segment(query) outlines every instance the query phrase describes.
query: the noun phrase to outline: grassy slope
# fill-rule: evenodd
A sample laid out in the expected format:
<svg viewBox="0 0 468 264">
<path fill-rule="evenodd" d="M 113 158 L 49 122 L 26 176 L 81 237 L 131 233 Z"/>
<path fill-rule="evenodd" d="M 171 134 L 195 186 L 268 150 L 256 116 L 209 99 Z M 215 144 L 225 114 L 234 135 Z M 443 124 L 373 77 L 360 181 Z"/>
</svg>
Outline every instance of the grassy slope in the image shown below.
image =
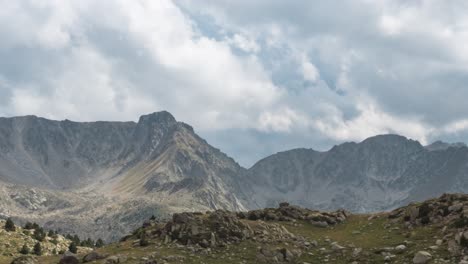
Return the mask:
<svg viewBox="0 0 468 264">
<path fill-rule="evenodd" d="M 442 236 L 440 232 L 441 227 L 436 226 L 420 227 L 415 228 L 410 231 L 404 228 L 402 223 L 393 223 L 384 215 L 380 215 L 369 221 L 369 215 L 352 215 L 345 223 L 329 228 L 318 228 L 304 222 L 279 222 L 291 232 L 317 241 L 320 245 L 304 252 L 298 262 L 323 263 L 328 259 L 328 263 L 349 263 L 355 259 L 360 263 L 383 263 L 383 255 L 374 253 L 380 248 L 391 247 L 403 244 L 405 240 L 410 242 L 406 251 L 402 254 L 397 254 L 392 263 L 410 263 L 415 253 L 420 250 L 429 250 L 434 257 L 449 259 L 449 254 L 445 246 L 437 250 L 431 250 L 427 248 L 434 245 L 436 239 Z M 150 241 L 150 245 L 146 247 L 135 246 L 133 240 L 124 242 L 108 245 L 98 251 L 105 254 L 116 255 L 120 254 L 127 255 L 128 259 L 126 263 L 139 263 L 142 257 L 154 255 L 159 259 L 171 256 L 184 256 L 183 260 L 168 260 L 169 263 L 204 263 L 208 264 L 221 263 L 228 264 L 233 263 L 256 263 L 256 255 L 259 246 L 274 248 L 279 247 L 291 248 L 291 244 L 286 242 L 265 245 L 249 240 L 233 245 L 226 249 L 216 249 L 210 255 L 188 252 L 184 248 L 162 245 L 156 241 Z M 347 248 L 344 253 L 330 252 L 330 243 L 327 239 L 334 241 Z M 40 263 L 58 263 L 59 257 L 40 257 Z M 357 258 L 352 257 L 351 243 L 354 247 L 359 247 L 363 249 L 363 253 Z M 0 257 L 0 264 L 9 263 L 12 258 Z M 322 247 L 326 249 L 325 252 L 320 251 Z M 104 259 L 96 263 L 105 263 Z"/>
</svg>

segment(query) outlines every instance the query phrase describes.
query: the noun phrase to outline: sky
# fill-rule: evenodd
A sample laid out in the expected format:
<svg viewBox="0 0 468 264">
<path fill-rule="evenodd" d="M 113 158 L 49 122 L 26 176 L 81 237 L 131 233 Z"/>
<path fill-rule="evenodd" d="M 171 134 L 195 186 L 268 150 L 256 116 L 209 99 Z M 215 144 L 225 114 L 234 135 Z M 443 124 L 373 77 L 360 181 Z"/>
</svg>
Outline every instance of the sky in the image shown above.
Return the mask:
<svg viewBox="0 0 468 264">
<path fill-rule="evenodd" d="M 397 133 L 426 144 L 439 139 L 452 142 L 468 140 L 468 1 L 396 0 L 325 0 L 321 1 L 239 0 L 134 0 L 70 0 L 0 0 L 0 116 L 35 115 L 58 120 L 68 119 L 78 121 L 112 120 L 137 121 L 140 115 L 167 109 L 179 120 L 192 125 L 203 138 L 247 167 L 261 158 L 279 151 L 300 147 L 324 150 L 346 141 L 359 141 L 377 134 Z"/>
</svg>

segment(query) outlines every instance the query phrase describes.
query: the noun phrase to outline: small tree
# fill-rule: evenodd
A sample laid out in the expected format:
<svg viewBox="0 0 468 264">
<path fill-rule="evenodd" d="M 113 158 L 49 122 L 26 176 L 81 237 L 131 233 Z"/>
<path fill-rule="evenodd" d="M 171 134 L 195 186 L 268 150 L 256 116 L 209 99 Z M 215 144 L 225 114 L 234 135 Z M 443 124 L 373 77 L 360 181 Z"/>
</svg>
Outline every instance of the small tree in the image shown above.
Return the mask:
<svg viewBox="0 0 468 264">
<path fill-rule="evenodd" d="M 147 233 L 143 232 L 140 237 L 139 245 L 143 247 L 148 246 L 149 244 L 148 240 L 147 239 L 146 234 Z"/>
<path fill-rule="evenodd" d="M 19 252 L 22 254 L 26 255 L 30 253 L 30 251 L 29 247 L 25 244 L 24 244 Z"/>
<path fill-rule="evenodd" d="M 27 222 L 24 226 L 24 229 L 29 230 L 33 229 L 34 228 L 32 223 L 31 222 Z"/>
<path fill-rule="evenodd" d="M 75 254 L 77 253 L 77 246 L 75 242 L 71 242 L 71 244 L 69 246 L 69 251 Z"/>
<path fill-rule="evenodd" d="M 41 256 L 42 254 L 42 247 L 40 242 L 37 242 L 34 247 L 33 251 L 35 255 Z"/>
<path fill-rule="evenodd" d="M 8 218 L 5 224 L 5 230 L 9 232 L 13 232 L 16 231 L 16 227 L 14 223 L 11 218 Z"/>
<path fill-rule="evenodd" d="M 96 248 L 100 248 L 100 247 L 104 246 L 104 243 L 102 239 L 100 237 L 96 242 L 95 246 Z"/>
<path fill-rule="evenodd" d="M 32 229 L 39 229 L 40 227 L 35 221 L 32 225 Z"/>
<path fill-rule="evenodd" d="M 154 220 L 152 221 L 156 220 L 155 214 L 154 216 L 153 214 L 150 218 L 150 220 Z"/>
<path fill-rule="evenodd" d="M 54 255 L 57 255 L 57 251 L 55 247 L 52 251 L 53 256 Z"/>
<path fill-rule="evenodd" d="M 72 238 L 71 240 L 77 245 L 80 245 L 81 241 L 78 235 L 75 234 Z"/>
<path fill-rule="evenodd" d="M 54 235 L 54 231 L 53 230 L 49 230 L 47 236 L 49 237 L 53 237 Z"/>
<path fill-rule="evenodd" d="M 46 234 L 43 229 L 39 227 L 40 228 L 35 229 L 34 235 L 33 238 L 41 242 L 45 240 Z"/>
</svg>

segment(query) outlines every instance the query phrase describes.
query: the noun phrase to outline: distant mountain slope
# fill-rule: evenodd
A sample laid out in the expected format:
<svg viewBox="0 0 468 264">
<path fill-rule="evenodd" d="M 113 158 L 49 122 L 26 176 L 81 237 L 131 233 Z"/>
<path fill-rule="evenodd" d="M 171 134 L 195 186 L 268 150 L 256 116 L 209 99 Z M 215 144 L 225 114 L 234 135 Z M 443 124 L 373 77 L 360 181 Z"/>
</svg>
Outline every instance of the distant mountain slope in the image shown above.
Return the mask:
<svg viewBox="0 0 468 264">
<path fill-rule="evenodd" d="M 249 190 L 254 207 L 272 206 L 281 201 L 287 201 L 314 208 L 327 209 L 345 208 L 354 211 L 363 212 L 385 210 L 404 204 L 409 201 L 420 200 L 430 198 L 446 192 L 468 192 L 468 148 L 462 145 L 448 146 L 437 150 L 423 147 L 419 142 L 395 135 L 383 135 L 369 138 L 360 143 L 345 143 L 334 147 L 330 150 L 325 152 L 303 149 L 291 150 L 273 155 L 260 161 L 248 170 L 245 188 Z"/>
<path fill-rule="evenodd" d="M 189 125 L 179 122 L 167 111 L 141 116 L 138 122 L 91 122 L 53 121 L 33 116 L 0 118 L 0 218 L 11 216 L 18 221 L 33 220 L 47 227 L 77 233 L 81 236 L 102 237 L 111 241 L 135 228 L 137 223 L 153 214 L 168 215 L 172 212 L 221 209 L 242 210 L 275 206 L 280 202 L 286 201 L 310 208 L 325 209 L 345 208 L 357 212 L 388 210 L 411 201 L 427 199 L 445 192 L 468 192 L 468 148 L 463 144 L 450 144 L 439 142 L 424 147 L 419 142 L 395 135 L 382 135 L 369 138 L 359 143 L 344 143 L 324 152 L 307 149 L 296 149 L 275 154 L 260 161 L 249 169 L 244 169 L 232 159 L 200 138 Z"/>
<path fill-rule="evenodd" d="M 95 122 L 83 123 L 67 121 L 54 121 L 31 116 L 0 119 L 0 180 L 5 188 L 2 197 L 12 202 L 4 201 L 0 210 L 0 214 L 16 216 L 22 218 L 41 216 L 45 225 L 64 229 L 74 225 L 78 231 L 104 234 L 86 226 L 90 222 L 101 220 L 100 226 L 111 225 L 112 217 L 119 213 L 125 215 L 120 225 L 124 232 L 133 229 L 136 218 L 128 213 L 140 214 L 143 207 L 165 208 L 166 211 L 178 211 L 190 208 L 199 210 L 218 209 L 241 210 L 245 209 L 239 185 L 239 177 L 245 171 L 234 160 L 210 145 L 198 136 L 189 125 L 179 122 L 168 112 L 160 112 L 140 117 L 139 122 Z M 12 193 L 22 186 L 35 188 L 44 195 L 43 200 L 52 202 L 44 202 L 34 208 L 28 208 L 23 204 L 37 203 L 35 195 L 27 192 L 19 205 Z M 83 223 L 66 213 L 77 209 L 81 212 Z M 57 206 L 66 202 L 71 208 L 67 211 Z M 57 218 L 56 211 L 61 211 L 65 216 L 61 219 Z M 120 210 L 116 212 L 109 211 L 110 207 Z M 136 204 L 126 209 L 123 205 Z M 87 208 L 80 205 L 87 204 Z"/>
</svg>

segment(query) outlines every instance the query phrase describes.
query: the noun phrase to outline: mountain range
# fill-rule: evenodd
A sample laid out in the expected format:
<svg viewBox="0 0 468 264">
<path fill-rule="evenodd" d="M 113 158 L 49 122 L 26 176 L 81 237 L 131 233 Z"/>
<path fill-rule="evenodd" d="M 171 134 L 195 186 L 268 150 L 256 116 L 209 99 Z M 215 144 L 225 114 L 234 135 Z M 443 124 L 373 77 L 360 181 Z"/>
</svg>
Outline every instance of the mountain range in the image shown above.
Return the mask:
<svg viewBox="0 0 468 264">
<path fill-rule="evenodd" d="M 468 192 L 468 148 L 462 143 L 450 144 L 438 141 L 426 147 L 416 141 L 397 135 L 382 135 L 369 138 L 359 143 L 350 142 L 335 146 L 326 152 L 309 149 L 296 149 L 278 153 L 263 159 L 248 169 L 242 167 L 231 158 L 209 144 L 195 133 L 192 127 L 175 119 L 170 113 L 164 111 L 142 116 L 137 122 L 89 122 L 55 121 L 33 116 L 0 118 L 0 217 L 11 217 L 20 222 L 35 221 L 46 227 L 94 238 L 101 237 L 109 241 L 116 240 L 139 225 L 141 220 L 153 215 L 164 217 L 174 212 L 201 210 L 225 209 L 237 211 L 276 206 L 279 202 L 286 201 L 306 207 L 329 210 L 341 208 L 357 212 L 368 212 L 392 209 L 412 201 L 418 201 L 439 195 L 445 192 Z"/>
</svg>

